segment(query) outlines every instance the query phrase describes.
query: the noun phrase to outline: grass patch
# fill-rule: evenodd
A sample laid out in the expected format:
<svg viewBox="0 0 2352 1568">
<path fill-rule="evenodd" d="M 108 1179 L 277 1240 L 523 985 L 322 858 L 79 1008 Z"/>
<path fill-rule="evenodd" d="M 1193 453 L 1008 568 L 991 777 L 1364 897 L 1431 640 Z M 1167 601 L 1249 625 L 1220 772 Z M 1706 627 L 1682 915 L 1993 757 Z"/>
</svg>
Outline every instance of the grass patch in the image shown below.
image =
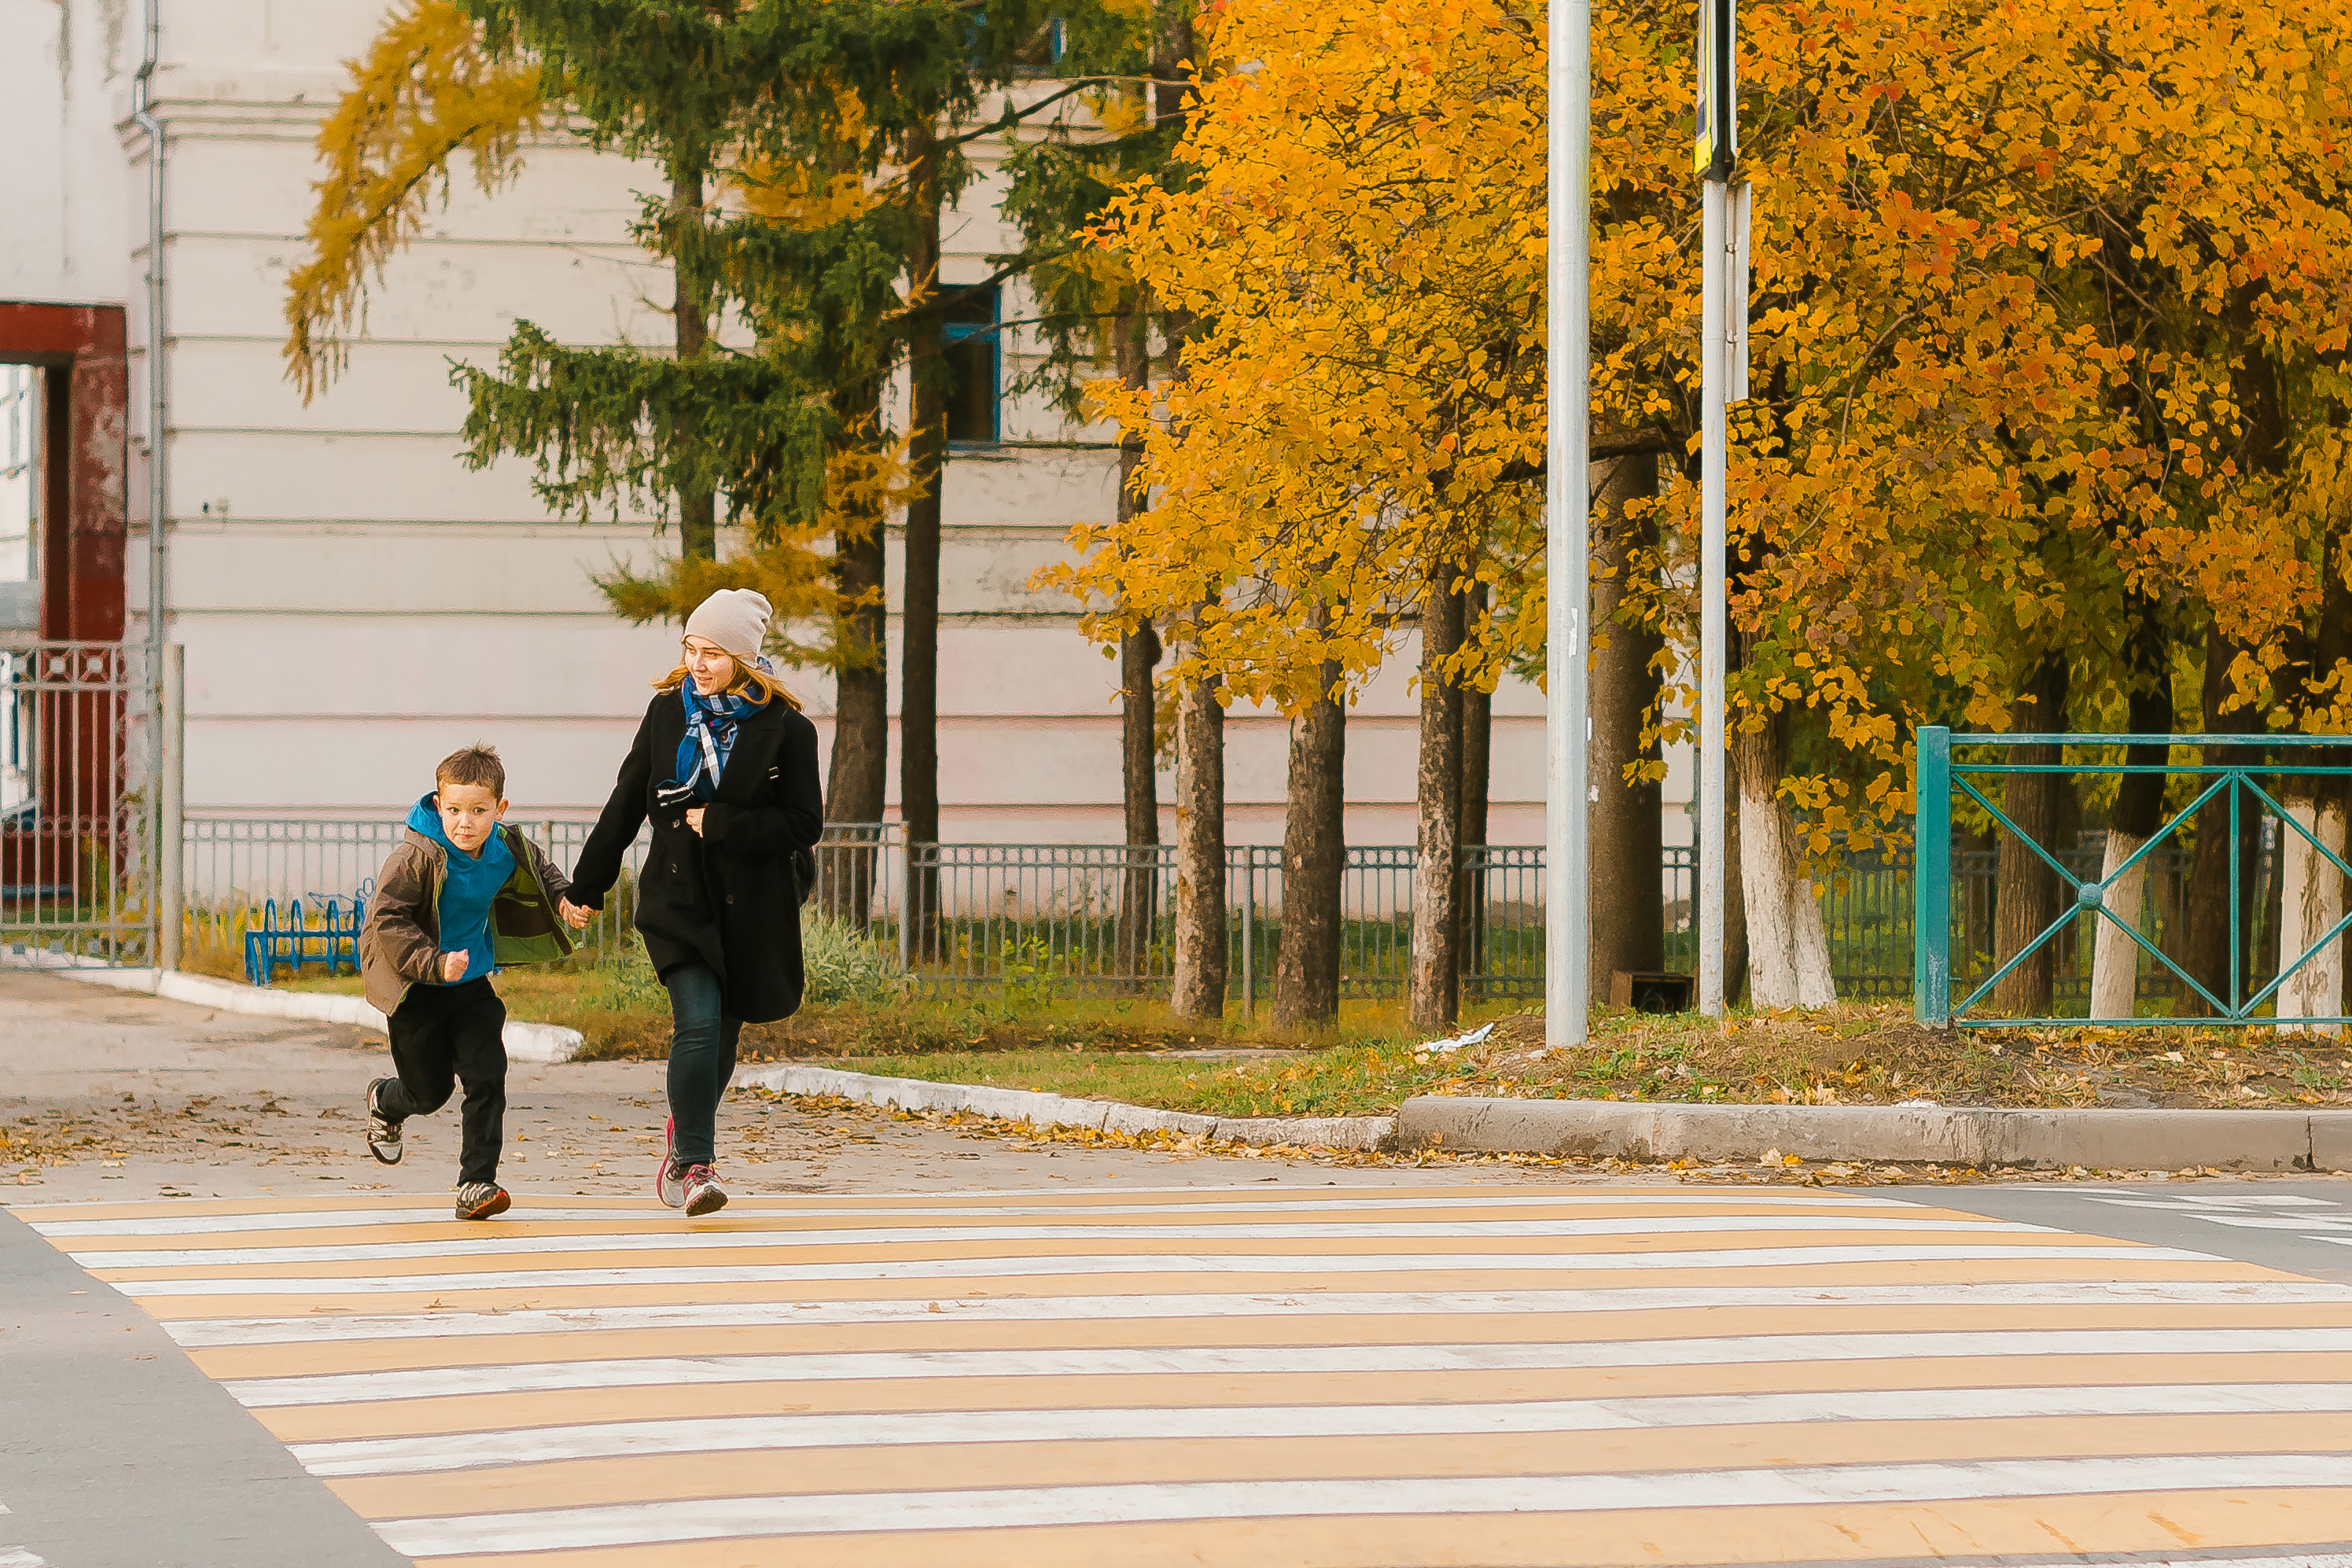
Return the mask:
<svg viewBox="0 0 2352 1568">
<path fill-rule="evenodd" d="M 862 1071 L 1105 1098 L 1221 1116 L 1385 1114 L 1415 1094 L 1696 1103 L 1885 1105 L 1923 1099 L 1945 1106 L 2031 1107 L 2287 1108 L 2352 1105 L 2352 1055 L 2343 1043 L 2253 1031 L 2161 1028 L 1947 1034 L 1918 1027 L 1901 1007 L 1853 1005 L 1819 1013 L 1737 1017 L 1727 1028 L 1696 1017 L 1600 1016 L 1585 1047 L 1563 1053 L 1545 1049 L 1539 1016 L 1506 1016 L 1485 1043 L 1444 1053 L 1416 1048 L 1420 1031 L 1384 1029 L 1376 1037 L 1230 1061 L 1097 1049 L 935 1050 L 846 1055 L 838 1065 Z"/>
<path fill-rule="evenodd" d="M 1546 1050 L 1541 1016 L 1497 1006 L 1472 1011 L 1460 1027 L 1496 1024 L 1486 1042 L 1446 1053 L 1419 1049 L 1429 1032 L 1408 1024 L 1400 1003 L 1349 1003 L 1329 1028 L 1277 1032 L 1238 1013 L 1213 1023 L 1178 1018 L 1154 998 L 1066 998 L 1045 1003 L 907 994 L 889 955 L 851 940 L 825 978 L 812 963 L 812 999 L 794 1018 L 744 1029 L 741 1059 L 814 1061 L 881 1075 L 1032 1089 L 1223 1116 L 1387 1114 L 1412 1095 L 1440 1094 L 1697 1103 L 1888 1104 L 1920 1099 L 1948 1106 L 2075 1108 L 2352 1107 L 2352 1045 L 2313 1035 L 2171 1027 L 1937 1032 L 1917 1026 L 1903 1005 L 1851 1004 L 1817 1013 L 1736 1016 L 1726 1023 L 1597 1010 L 1587 1045 L 1569 1052 Z M 513 1016 L 579 1029 L 585 1060 L 664 1058 L 671 1030 L 667 994 L 638 954 L 623 963 L 575 969 L 506 971 L 497 982 Z M 285 989 L 357 994 L 357 978 L 310 976 Z"/>
</svg>

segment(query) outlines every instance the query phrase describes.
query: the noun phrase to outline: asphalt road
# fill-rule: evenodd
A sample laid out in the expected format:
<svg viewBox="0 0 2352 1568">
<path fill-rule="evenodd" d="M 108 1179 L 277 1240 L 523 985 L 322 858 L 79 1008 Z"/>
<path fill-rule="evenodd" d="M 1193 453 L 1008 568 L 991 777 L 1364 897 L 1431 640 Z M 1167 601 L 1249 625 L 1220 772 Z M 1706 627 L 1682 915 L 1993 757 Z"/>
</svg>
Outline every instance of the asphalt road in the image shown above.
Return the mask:
<svg viewBox="0 0 2352 1568">
<path fill-rule="evenodd" d="M 254 1568 L 391 1568 L 404 1563 L 215 1382 L 202 1374 L 146 1310 L 81 1269 L 13 1215 L 0 1213 L 0 1568 L 207 1568 L 240 1563 Z"/>
<path fill-rule="evenodd" d="M 1869 1192 L 2007 1219 L 2209 1253 L 2315 1279 L 2352 1284 L 2352 1176 L 2302 1178 L 2214 1179 L 2142 1184 L 2005 1184 L 1967 1187 L 1875 1187 Z"/>
<path fill-rule="evenodd" d="M 240 1242 L 237 1213 L 351 1212 L 323 1231 L 286 1231 L 286 1243 L 314 1236 L 320 1245 L 287 1256 L 329 1255 L 353 1237 L 346 1227 L 382 1209 L 388 1254 L 442 1248 L 445 1231 L 469 1246 L 479 1229 L 454 1231 L 433 1217 L 454 1179 L 455 1119 L 451 1113 L 411 1122 L 409 1159 L 399 1168 L 378 1167 L 365 1156 L 357 1097 L 367 1078 L 385 1069 L 381 1038 L 356 1030 L 229 1016 L 16 971 L 0 970 L 0 1128 L 10 1135 L 0 1150 L 0 1209 L 39 1207 L 54 1229 L 58 1205 L 82 1205 L 88 1214 L 163 1215 L 162 1220 L 127 1218 L 132 1246 L 180 1246 L 166 1237 L 139 1240 L 140 1226 L 179 1226 L 167 1216 L 184 1207 L 191 1235 L 213 1225 L 224 1233 L 203 1243 L 262 1257 L 279 1241 L 275 1232 Z M 403 1495 L 398 1479 L 339 1482 L 342 1494 L 304 1468 L 284 1445 L 295 1437 L 264 1424 L 219 1380 L 228 1374 L 191 1359 L 182 1342 L 195 1331 L 182 1325 L 168 1334 L 156 1319 L 231 1310 L 126 1297 L 106 1281 L 153 1271 L 78 1266 L 70 1255 L 94 1244 L 43 1237 L 7 1212 L 0 1212 L 0 1568 L 121 1568 L 390 1563 L 401 1561 L 347 1501 Z M 1626 1204 L 1629 1215 L 1660 1212 L 1637 1197 L 1562 1198 L 1580 1180 L 1578 1173 L 1496 1167 L 1331 1166 L 1310 1162 L 1172 1154 L 1034 1142 L 904 1121 L 864 1107 L 816 1111 L 756 1096 L 735 1096 L 723 1115 L 721 1162 L 742 1195 L 742 1223 L 793 1224 L 787 1208 L 762 1221 L 761 1201 L 805 1194 L 814 1203 L 970 1203 L 979 1194 L 1008 1191 L 1051 1221 L 1057 1205 L 1138 1202 L 1150 1193 L 1198 1189 L 1206 1209 L 1249 1205 L 1252 1194 L 1318 1206 L 1327 1213 L 1369 1212 L 1347 1195 L 1351 1188 L 1421 1189 L 1477 1212 L 1457 1221 L 1464 1238 L 1493 1228 L 1480 1204 L 1507 1221 L 1520 1201 L 1570 1205 L 1557 1212 L 1573 1217 L 1578 1202 Z M 1897 1199 L 1967 1221 L 1970 1216 L 2168 1249 L 2168 1256 L 2204 1255 L 2169 1267 L 2200 1279 L 2221 1279 L 2240 1265 L 2352 1285 L 2352 1179 L 2306 1178 L 2179 1180 L 2137 1184 L 2013 1182 L 1973 1185 L 1865 1189 L 1846 1195 L 1869 1205 Z M 657 1145 L 661 1116 L 660 1064 L 622 1063 L 554 1068 L 516 1067 L 510 1075 L 509 1154 L 504 1176 L 519 1194 L 518 1221 L 533 1212 L 560 1215 L 564 1199 L 604 1205 L 590 1216 L 559 1220 L 538 1247 L 566 1245 L 564 1235 L 645 1229 L 657 1247 L 685 1247 L 678 1258 L 648 1256 L 630 1266 L 672 1270 L 693 1262 L 694 1238 L 667 1230 L 668 1220 L 656 1210 L 632 1219 Z M 1777 1201 L 1752 1189 L 1682 1186 L 1666 1172 L 1606 1177 L 1611 1188 L 1684 1194 L 1664 1204 L 1699 1204 L 1711 1223 L 1735 1230 Z M 2182 1549 L 2152 1557 L 2137 1547 L 2119 1548 L 2129 1561 L 2253 1561 L 2258 1554 Z M 1314 1267 L 1297 1276 L 1266 1275 L 1258 1285 L 1298 1291 L 1295 1306 L 1326 1287 Z M 867 1300 L 858 1287 L 834 1310 L 849 1316 L 896 1311 L 888 1300 Z M 1378 1268 L 1406 1268 L 1402 1282 L 1419 1287 L 1432 1264 L 1397 1255 L 1375 1259 Z M 1774 1263 L 1788 1278 L 1838 1279 L 1831 1264 Z M 504 1265 L 523 1280 L 551 1265 L 543 1254 L 527 1253 Z M 285 1311 L 344 1313 L 328 1279 L 310 1304 Z M 1472 1394 L 1434 1385 L 1417 1399 L 1442 1406 Z M 267 1344 L 237 1352 L 245 1368 L 270 1371 Z M 1310 1264 L 1317 1247 L 1361 1247 L 1336 1235 L 1330 1242 L 1299 1242 Z M 1213 1555 L 1206 1561 L 1247 1562 L 1254 1568 L 1288 1558 Z M 2289 1308 L 2316 1321 L 2337 1310 L 2323 1303 Z M 2333 1416 L 2295 1416 L 2297 1430 L 2323 1429 Z M 991 1294 L 984 1268 L 964 1290 L 976 1298 Z M 2080 1553 L 2054 1559 L 2026 1552 L 2000 1554 L 2014 1561 L 2090 1560 Z M 1352 1330 L 1337 1319 L 1328 1343 L 1344 1346 Z M 678 1300 L 701 1301 L 716 1288 L 688 1287 Z M 913 1257 L 935 1259 L 943 1242 L 924 1242 Z M 2225 1328 L 2231 1308 L 2198 1307 Z M 2352 1558 L 2304 1556 L 2293 1562 L 2352 1564 Z M 520 1302 L 485 1301 L 485 1311 L 517 1311 Z M 1410 1328 L 1416 1334 L 1457 1325 L 1439 1320 Z M 401 1540 L 426 1540 L 432 1532 L 412 1523 Z M 1376 1369 L 1382 1352 L 1368 1348 L 1354 1352 Z M 777 1288 L 814 1297 L 824 1292 L 803 1283 Z M 1171 1291 L 1208 1289 L 1211 1282 L 1171 1283 Z M 1472 1274 L 1468 1284 L 1501 1289 L 1493 1277 Z M 1156 1243 L 1148 1237 L 1127 1245 L 1148 1256 Z M 1718 1284 L 1721 1277 L 1699 1273 L 1694 1289 Z M 1955 1277 L 1964 1291 L 1975 1272 L 1964 1266 Z M 2074 1268 L 2076 1280 L 2102 1267 L 2095 1261 Z M 530 1230 L 500 1228 L 497 1237 L 524 1238 Z M 1841 1194 L 1818 1192 L 1809 1202 L 1836 1203 Z M 1918 1265 L 1892 1262 L 1892 1279 Z M 297 1340 L 303 1317 L 284 1318 Z M 1938 1550 L 1944 1559 L 1969 1556 L 1965 1551 Z M 654 1561 L 667 1562 L 669 1548 L 656 1546 Z M 1895 1552 L 1872 1560 L 1913 1561 Z M 938 1269 L 938 1262 L 889 1266 Z M 1228 1268 L 1212 1258 L 1190 1267 Z M 433 1307 L 422 1296 L 408 1311 Z M 2208 1375 L 2183 1372 L 2185 1384 Z M 2015 1231 L 2031 1245 L 2038 1233 Z"/>
<path fill-rule="evenodd" d="M 354 1028 L 228 1014 L 3 966 L 0 970 L 0 1568 L 275 1568 L 401 1562 L 181 1352 L 144 1312 L 78 1268 L 4 1210 L 63 1202 L 289 1200 L 409 1194 L 439 1205 L 455 1184 L 456 1107 L 408 1122 L 404 1162 L 384 1168 L 365 1153 L 362 1097 L 367 1079 L 391 1070 L 383 1037 Z M 762 1095 L 732 1094 L 721 1118 L 720 1164 L 738 1195 L 1112 1186 L 1410 1186 L 1466 1179 L 1445 1172 L 1171 1155 L 1022 1142 L 904 1121 L 868 1107 L 811 1112 Z M 663 1123 L 663 1063 L 511 1066 L 504 1181 L 520 1195 L 617 1197 L 646 1194 Z M 1524 1173 L 1501 1167 L 1466 1180 L 1522 1185 Z"/>
<path fill-rule="evenodd" d="M 238 1409 L 164 1404 L 162 1429 L 248 1437 L 257 1420 L 315 1479 L 307 1496 L 262 1455 L 193 1466 L 173 1451 L 77 1493 L 28 1486 L 23 1540 L 54 1562 L 293 1562 L 266 1531 L 297 1532 L 319 1562 L 352 1561 L 332 1501 L 430 1568 L 1076 1568 L 1109 1560 L 1145 1568 L 1581 1568 L 1629 1564 L 2204 1563 L 2341 1568 L 2352 1521 L 2352 1290 L 2219 1258 L 1861 1193 L 1790 1187 L 1249 1185 L 770 1196 L 689 1223 L 641 1199 L 527 1194 L 498 1223 L 467 1226 L 398 1194 L 49 1205 L 19 1211 L 42 1241 L 137 1303 Z M 147 1510 L 111 1539 L 58 1550 L 39 1522 L 133 1485 Z M 210 1479 L 209 1510 L 177 1507 L 181 1478 Z M 177 1557 L 139 1556 L 160 1517 Z"/>
</svg>

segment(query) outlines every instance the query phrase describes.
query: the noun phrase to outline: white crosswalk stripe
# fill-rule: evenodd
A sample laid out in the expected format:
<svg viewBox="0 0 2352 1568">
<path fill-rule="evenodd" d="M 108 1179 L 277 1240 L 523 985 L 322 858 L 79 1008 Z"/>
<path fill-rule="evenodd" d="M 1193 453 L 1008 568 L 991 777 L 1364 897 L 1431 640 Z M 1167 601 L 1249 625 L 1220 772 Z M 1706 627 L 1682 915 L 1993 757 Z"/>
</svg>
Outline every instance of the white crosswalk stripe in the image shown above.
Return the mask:
<svg viewBox="0 0 2352 1568">
<path fill-rule="evenodd" d="M 131 1295 L 399 1551 L 440 1568 L 679 1568 L 764 1563 L 1052 1568 L 1108 1561 L 1373 1565 L 1887 1562 L 1937 1555 L 2051 1562 L 2053 1545 L 2151 1564 L 2179 1560 L 2352 1568 L 2352 1289 L 2210 1257 L 1837 1193 L 1577 1188 L 1559 1192 L 1183 1191 L 750 1200 L 692 1225 L 643 1204 L 530 1200 L 492 1226 L 462 1226 L 398 1198 L 19 1210 L 81 1264 Z"/>
</svg>

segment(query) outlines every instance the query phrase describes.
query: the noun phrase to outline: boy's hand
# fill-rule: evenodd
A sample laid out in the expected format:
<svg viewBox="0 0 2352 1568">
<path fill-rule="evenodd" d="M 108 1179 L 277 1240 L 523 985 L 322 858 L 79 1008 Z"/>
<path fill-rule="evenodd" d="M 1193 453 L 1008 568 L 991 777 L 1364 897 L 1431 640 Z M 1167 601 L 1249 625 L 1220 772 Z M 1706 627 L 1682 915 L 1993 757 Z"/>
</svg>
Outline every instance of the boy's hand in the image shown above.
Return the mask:
<svg viewBox="0 0 2352 1568">
<path fill-rule="evenodd" d="M 595 912 L 572 903 L 567 899 L 559 898 L 559 912 L 562 920 L 573 930 L 583 930 L 592 922 Z"/>
<path fill-rule="evenodd" d="M 442 979 L 445 984 L 454 984 L 462 978 L 469 964 L 469 955 L 464 952 L 451 952 L 441 954 L 439 966 Z"/>
<path fill-rule="evenodd" d="M 684 819 L 687 826 L 698 836 L 702 836 L 704 831 L 704 817 L 707 807 L 697 806 L 689 809 L 685 813 Z"/>
</svg>

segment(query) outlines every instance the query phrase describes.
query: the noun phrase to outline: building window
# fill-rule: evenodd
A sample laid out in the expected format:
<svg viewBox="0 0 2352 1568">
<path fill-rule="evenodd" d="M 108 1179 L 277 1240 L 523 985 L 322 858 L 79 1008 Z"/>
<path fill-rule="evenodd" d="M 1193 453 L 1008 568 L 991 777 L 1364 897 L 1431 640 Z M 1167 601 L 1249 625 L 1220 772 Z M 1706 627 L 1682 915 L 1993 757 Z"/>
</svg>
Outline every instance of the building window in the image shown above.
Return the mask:
<svg viewBox="0 0 2352 1568">
<path fill-rule="evenodd" d="M 1002 360 L 1000 321 L 1000 290 L 993 286 L 956 291 L 950 284 L 943 310 L 943 355 L 950 376 L 947 438 L 953 444 L 988 444 L 1000 440 Z"/>
<path fill-rule="evenodd" d="M 37 524 L 40 509 L 40 371 L 34 366 L 0 363 L 0 584 L 25 584 L 36 579 L 39 541 Z"/>
</svg>

